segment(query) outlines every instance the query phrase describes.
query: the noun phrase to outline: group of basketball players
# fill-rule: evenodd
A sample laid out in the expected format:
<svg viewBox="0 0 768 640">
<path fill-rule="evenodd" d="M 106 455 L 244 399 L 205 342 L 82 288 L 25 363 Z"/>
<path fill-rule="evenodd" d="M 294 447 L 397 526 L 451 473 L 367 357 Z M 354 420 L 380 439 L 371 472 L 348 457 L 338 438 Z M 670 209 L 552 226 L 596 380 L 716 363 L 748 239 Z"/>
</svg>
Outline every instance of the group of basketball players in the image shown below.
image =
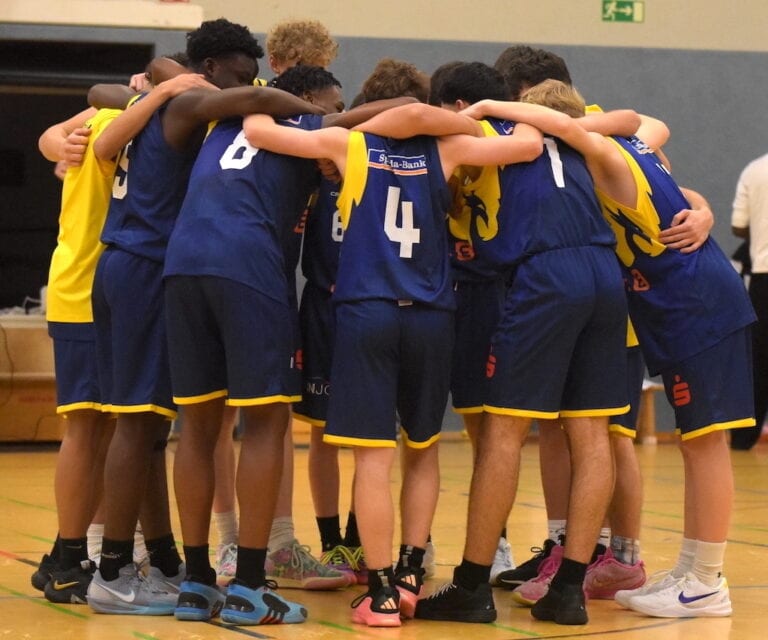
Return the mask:
<svg viewBox="0 0 768 640">
<path fill-rule="evenodd" d="M 46 131 L 40 148 L 51 160 L 67 160 L 59 243 L 52 263 L 48 315 L 55 347 L 60 412 L 70 419 L 55 477 L 60 536 L 32 580 L 54 602 L 87 603 L 96 612 L 160 615 L 243 624 L 298 623 L 307 619 L 306 608 L 279 595 L 275 586 L 333 589 L 360 582 L 368 587 L 353 603 L 352 621 L 371 626 L 399 626 L 405 618 L 489 622 L 497 618 L 491 586 L 511 586 L 537 619 L 586 624 L 585 596 L 610 598 L 650 616 L 721 616 L 732 612 L 722 566 L 732 495 L 726 429 L 752 424 L 748 326 L 754 317 L 740 279 L 707 233 L 712 217 L 701 197 L 677 188 L 657 151 L 668 133 L 662 124 L 629 111 L 589 114 L 558 55 L 528 47 L 509 47 L 495 64 L 449 62 L 430 79 L 407 63 L 384 59 L 365 83 L 353 109 L 344 114 L 339 82 L 326 69 L 337 49 L 321 24 L 311 21 L 279 25 L 267 41 L 271 67 L 279 74 L 268 88 L 255 81 L 262 49 L 246 28 L 220 18 L 188 34 L 185 68 L 167 59 L 152 64 L 150 92 L 100 86 L 89 98 L 97 106 Z M 629 312 L 651 373 L 661 373 L 675 409 L 686 473 L 685 537 L 677 566 L 649 585 L 639 555 L 639 472 L 630 447 L 642 373 L 626 333 Z M 474 458 L 466 546 L 452 582 L 426 598 L 424 583 L 439 482 L 437 443 L 449 390 L 473 440 Z M 564 500 L 541 553 L 514 569 L 504 527 L 514 500 L 521 449 L 533 418 L 562 444 L 542 451 L 542 469 L 566 460 Z M 290 406 L 311 423 L 310 480 L 324 555 L 319 563 L 294 537 L 291 513 Z M 241 410 L 242 436 L 236 483 L 240 523 L 223 549 L 233 566 L 227 588 L 219 586 L 207 546 L 214 495 L 231 487 L 232 406 Z M 178 405 L 184 408 L 173 473 L 185 552 L 183 564 L 170 528 L 164 446 Z M 340 535 L 337 449 L 341 444 L 354 450 L 355 480 L 346 537 Z M 388 481 L 399 439 L 403 447 L 400 552 L 392 563 L 395 514 Z M 89 559 L 84 537 L 99 504 L 103 503 L 104 533 L 98 565 Z M 141 520 L 150 566 L 140 571 L 133 562 L 136 521 Z M 614 459 L 636 488 L 614 498 Z M 307 282 L 298 309 L 294 276 L 300 253 Z M 602 527 L 609 505 L 613 535 Z"/>
</svg>

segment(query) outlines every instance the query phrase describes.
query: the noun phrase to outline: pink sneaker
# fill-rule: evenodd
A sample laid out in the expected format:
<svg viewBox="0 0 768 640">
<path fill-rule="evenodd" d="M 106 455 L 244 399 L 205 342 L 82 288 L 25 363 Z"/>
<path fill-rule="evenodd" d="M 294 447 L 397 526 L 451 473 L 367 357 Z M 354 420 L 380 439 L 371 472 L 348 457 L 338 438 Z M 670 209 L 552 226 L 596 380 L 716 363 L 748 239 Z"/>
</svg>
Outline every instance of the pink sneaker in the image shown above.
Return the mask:
<svg viewBox="0 0 768 640">
<path fill-rule="evenodd" d="M 401 627 L 398 589 L 386 586 L 375 593 L 367 592 L 355 598 L 351 604 L 353 609 L 352 616 L 352 622 L 366 625 L 370 627 Z"/>
<path fill-rule="evenodd" d="M 560 545 L 556 545 L 552 549 L 549 556 L 543 561 L 539 567 L 537 576 L 521 584 L 514 589 L 512 593 L 513 600 L 525 606 L 532 606 L 548 592 L 549 586 L 561 563 L 564 551 L 564 547 Z"/>
<path fill-rule="evenodd" d="M 416 570 L 412 569 L 404 569 L 396 574 L 395 578 L 396 582 L 396 588 L 400 596 L 400 613 L 402 618 L 410 619 L 414 618 L 415 611 L 417 603 L 423 591 L 423 569 Z"/>
<path fill-rule="evenodd" d="M 646 574 L 643 561 L 639 561 L 634 565 L 627 565 L 616 560 L 609 548 L 595 562 L 588 567 L 584 583 L 584 589 L 588 598 L 595 599 L 613 599 L 618 590 L 632 590 L 641 587 L 646 581 Z"/>
</svg>

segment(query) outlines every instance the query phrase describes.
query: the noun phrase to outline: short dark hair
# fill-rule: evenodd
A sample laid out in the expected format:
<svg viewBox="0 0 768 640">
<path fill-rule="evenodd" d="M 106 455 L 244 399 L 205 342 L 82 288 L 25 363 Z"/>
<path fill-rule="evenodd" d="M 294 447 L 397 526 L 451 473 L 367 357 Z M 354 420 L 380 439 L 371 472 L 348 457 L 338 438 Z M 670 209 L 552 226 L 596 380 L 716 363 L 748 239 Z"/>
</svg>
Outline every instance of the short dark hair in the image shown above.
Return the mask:
<svg viewBox="0 0 768 640">
<path fill-rule="evenodd" d="M 458 99 L 472 104 L 484 99 L 505 100 L 509 99 L 509 91 L 503 77 L 497 70 L 482 62 L 471 62 L 458 65 L 445 77 L 438 91 L 438 100 L 442 103 L 454 104 Z"/>
<path fill-rule="evenodd" d="M 319 66 L 301 65 L 297 65 L 286 70 L 270 82 L 270 85 L 288 92 L 299 97 L 306 93 L 310 93 L 323 90 L 335 86 L 341 88 L 341 84 L 330 72 Z"/>
<path fill-rule="evenodd" d="M 191 66 L 195 67 L 201 64 L 206 58 L 217 58 L 237 53 L 243 54 L 249 58 L 256 60 L 264 56 L 264 52 L 257 40 L 245 26 L 233 23 L 223 18 L 203 22 L 198 29 L 187 33 L 187 53 Z"/>
<path fill-rule="evenodd" d="M 525 45 L 513 45 L 504 50 L 499 56 L 494 65 L 495 69 L 502 73 L 509 88 L 512 100 L 519 100 L 524 89 L 534 86 L 545 80 L 550 79 L 558 80 L 571 86 L 572 81 L 565 61 L 555 53 L 542 49 L 538 49 Z"/>
<path fill-rule="evenodd" d="M 440 106 L 441 104 L 438 96 L 440 88 L 445 79 L 451 71 L 464 63 L 461 61 L 453 61 L 442 64 L 435 69 L 430 78 L 430 90 L 428 103 L 433 106 Z"/>
</svg>

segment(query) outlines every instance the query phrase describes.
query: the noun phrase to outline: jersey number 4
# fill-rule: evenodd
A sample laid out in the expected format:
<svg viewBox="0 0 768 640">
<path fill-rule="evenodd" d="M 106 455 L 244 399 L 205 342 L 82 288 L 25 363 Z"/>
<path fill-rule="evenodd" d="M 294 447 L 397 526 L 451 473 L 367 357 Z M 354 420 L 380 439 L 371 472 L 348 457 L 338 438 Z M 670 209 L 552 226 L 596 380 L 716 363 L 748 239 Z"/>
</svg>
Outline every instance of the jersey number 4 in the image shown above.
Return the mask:
<svg viewBox="0 0 768 640">
<path fill-rule="evenodd" d="M 384 230 L 388 239 L 400 245 L 399 258 L 412 258 L 414 245 L 420 243 L 420 229 L 414 227 L 413 203 L 409 201 L 400 202 L 400 187 L 389 186 L 387 194 L 384 223 Z M 401 203 L 401 223 L 398 227 L 398 207 Z"/>
</svg>

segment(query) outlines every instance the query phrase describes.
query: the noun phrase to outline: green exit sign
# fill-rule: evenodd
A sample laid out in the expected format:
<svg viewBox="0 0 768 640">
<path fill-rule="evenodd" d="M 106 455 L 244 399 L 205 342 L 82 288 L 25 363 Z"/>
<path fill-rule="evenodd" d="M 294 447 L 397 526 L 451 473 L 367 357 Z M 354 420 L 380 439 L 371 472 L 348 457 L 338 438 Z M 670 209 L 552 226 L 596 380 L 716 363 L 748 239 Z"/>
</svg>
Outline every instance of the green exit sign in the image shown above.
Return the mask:
<svg viewBox="0 0 768 640">
<path fill-rule="evenodd" d="M 602 0 L 602 20 L 610 22 L 644 22 L 644 2 L 631 0 Z"/>
</svg>

